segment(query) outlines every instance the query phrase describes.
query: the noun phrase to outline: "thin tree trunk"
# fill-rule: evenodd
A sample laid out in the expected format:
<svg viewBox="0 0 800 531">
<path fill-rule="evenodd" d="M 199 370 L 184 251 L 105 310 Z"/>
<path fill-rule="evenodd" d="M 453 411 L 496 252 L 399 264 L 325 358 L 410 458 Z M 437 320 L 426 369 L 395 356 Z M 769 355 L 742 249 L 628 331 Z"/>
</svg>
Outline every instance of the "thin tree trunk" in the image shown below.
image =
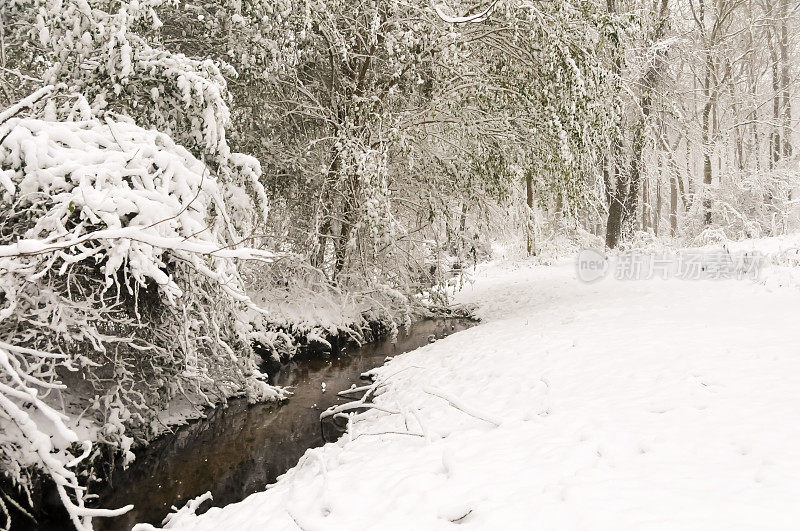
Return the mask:
<svg viewBox="0 0 800 531">
<path fill-rule="evenodd" d="M 526 224 L 527 254 L 530 255 L 536 255 L 533 231 L 533 220 L 532 216 L 533 212 L 533 197 L 532 176 L 531 172 L 527 172 L 525 177 L 526 185 L 526 203 L 527 207 L 526 218 Z"/>
<path fill-rule="evenodd" d="M 774 40 L 777 38 L 771 30 L 768 40 L 771 68 L 773 97 L 772 100 L 773 118 L 772 131 L 770 137 L 770 161 L 769 168 L 774 170 L 781 157 L 781 149 L 782 145 L 781 140 L 780 124 L 781 118 L 781 99 L 782 93 L 779 72 L 779 61 L 778 52 Z"/>
<path fill-rule="evenodd" d="M 641 172 L 643 162 L 642 157 L 645 141 L 645 123 L 649 114 L 651 101 L 648 94 L 641 99 L 640 104 L 643 116 L 634 129 L 632 144 L 632 153 L 629 172 L 629 185 L 624 206 L 623 228 L 622 229 L 623 235 L 630 234 L 635 231 L 636 215 L 638 209 L 639 189 L 642 183 Z"/>
<path fill-rule="evenodd" d="M 653 227 L 654 235 L 657 237 L 659 233 L 659 227 L 662 208 L 661 180 L 660 178 L 656 180 L 656 206 L 653 218 Z M 663 169 L 659 172 L 659 173 L 663 173 Z"/>
<path fill-rule="evenodd" d="M 789 11 L 788 0 L 779 0 L 780 18 L 780 43 L 779 43 L 781 67 L 781 79 L 783 120 L 783 147 L 782 154 L 784 159 L 788 159 L 792 156 L 791 127 L 791 105 L 790 96 L 789 49 L 787 19 L 789 15 Z"/>
<path fill-rule="evenodd" d="M 709 196 L 713 175 L 712 171 L 711 144 L 711 114 L 713 110 L 715 94 L 715 90 L 712 89 L 712 79 L 716 70 L 716 65 L 710 49 L 706 49 L 705 73 L 703 84 L 703 91 L 705 102 L 703 107 L 701 120 L 702 124 L 703 179 L 704 188 L 703 192 L 704 200 L 703 198 L 704 221 L 705 225 L 710 225 L 712 220 L 712 202 Z"/>
<path fill-rule="evenodd" d="M 317 268 L 323 268 L 328 240 L 330 233 L 331 226 L 330 219 L 326 219 L 320 228 L 317 237 L 317 248 L 316 252 L 312 257 L 312 265 Z"/>
<path fill-rule="evenodd" d="M 693 198 L 689 196 L 692 192 L 691 187 L 692 166 L 691 161 L 691 149 L 688 135 L 685 136 L 686 166 L 686 177 L 688 184 L 688 191 L 684 185 L 683 179 L 679 179 L 678 182 L 680 193 L 687 211 L 689 210 Z"/>
<path fill-rule="evenodd" d="M 649 197 L 650 193 L 649 188 L 649 183 L 646 175 L 644 175 L 642 179 L 642 217 L 641 230 L 646 232 L 648 229 L 651 214 L 651 210 L 649 203 Z"/>
<path fill-rule="evenodd" d="M 347 249 L 353 227 L 353 223 L 351 209 L 347 207 L 347 211 L 344 213 L 338 238 L 335 241 L 335 257 L 334 280 L 338 277 L 343 270 L 347 260 Z"/>
<path fill-rule="evenodd" d="M 678 176 L 675 172 L 670 179 L 670 234 L 674 237 L 677 233 L 678 211 Z"/>
<path fill-rule="evenodd" d="M 712 200 L 706 196 L 710 193 L 710 189 L 712 182 L 712 167 L 710 137 L 710 121 L 711 103 L 709 100 L 703 108 L 702 119 L 702 135 L 703 157 L 703 169 L 704 197 L 703 201 L 704 219 L 705 225 L 710 225 L 712 220 Z M 710 73 L 705 80 L 709 83 Z"/>
</svg>

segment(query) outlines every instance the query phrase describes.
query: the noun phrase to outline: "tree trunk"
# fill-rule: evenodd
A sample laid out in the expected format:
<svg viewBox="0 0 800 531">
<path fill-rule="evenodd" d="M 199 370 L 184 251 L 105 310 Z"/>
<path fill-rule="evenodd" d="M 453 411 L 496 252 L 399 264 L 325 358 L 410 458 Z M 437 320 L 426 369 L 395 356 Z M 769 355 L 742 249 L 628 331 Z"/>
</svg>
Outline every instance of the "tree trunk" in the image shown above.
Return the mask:
<svg viewBox="0 0 800 531">
<path fill-rule="evenodd" d="M 634 130 L 632 145 L 632 153 L 629 172 L 629 184 L 624 205 L 623 224 L 622 231 L 623 235 L 628 235 L 635 231 L 636 227 L 636 215 L 638 208 L 639 192 L 642 182 L 641 170 L 643 162 L 642 157 L 644 149 L 645 137 L 646 121 L 649 115 L 651 99 L 649 95 L 642 97 L 640 103 L 640 107 L 643 115 Z M 644 83 L 644 90 L 648 90 L 648 85 Z"/>
<path fill-rule="evenodd" d="M 659 226 L 662 208 L 661 180 L 659 178 L 656 182 L 656 206 L 653 218 L 653 225 L 654 235 L 657 237 L 659 233 Z"/>
<path fill-rule="evenodd" d="M 675 172 L 670 179 L 670 233 L 673 237 L 677 235 L 678 207 L 678 176 Z"/>
<path fill-rule="evenodd" d="M 787 20 L 789 16 L 789 11 L 788 0 L 779 0 L 780 34 L 779 51 L 780 49 L 782 102 L 783 112 L 782 118 L 783 146 L 782 154 L 784 159 L 789 159 L 792 155 L 792 147 L 791 136 L 792 132 L 791 125 L 790 79 L 789 66 L 789 46 Z"/>
<path fill-rule="evenodd" d="M 627 185 L 620 169 L 620 153 L 621 149 L 619 131 L 615 131 L 611 143 L 606 161 L 607 167 L 606 183 L 615 185 L 612 191 L 607 185 L 607 194 L 609 210 L 606 226 L 606 247 L 613 249 L 618 245 L 622 230 L 623 212 L 623 201 L 627 191 Z M 612 63 L 612 72 L 616 80 L 621 73 L 621 60 L 616 49 L 617 54 Z M 616 15 L 616 0 L 607 0 L 607 10 L 610 15 Z M 614 45 L 619 48 L 619 40 Z"/>
<path fill-rule="evenodd" d="M 650 208 L 649 201 L 649 197 L 650 193 L 649 188 L 649 184 L 646 174 L 642 180 L 642 215 L 641 230 L 646 232 L 648 229 L 652 209 Z"/>
<path fill-rule="evenodd" d="M 779 60 L 777 48 L 774 41 L 778 37 L 771 31 L 768 39 L 768 44 L 770 57 L 773 95 L 772 100 L 773 119 L 772 130 L 770 137 L 770 160 L 769 168 L 774 170 L 781 157 L 781 149 L 782 145 L 780 128 L 781 112 L 781 99 L 782 93 L 779 72 Z"/>
<path fill-rule="evenodd" d="M 712 221 L 712 199 L 706 196 L 710 193 L 710 189 L 712 182 L 712 167 L 710 137 L 710 119 L 711 103 L 709 100 L 703 108 L 702 119 L 702 134 L 703 156 L 703 169 L 704 197 L 703 201 L 704 219 L 705 225 L 710 225 Z"/>
<path fill-rule="evenodd" d="M 710 49 L 706 49 L 705 74 L 703 84 L 703 91 L 705 102 L 702 111 L 702 141 L 703 163 L 703 181 L 704 187 L 703 194 L 703 198 L 704 221 L 705 225 L 710 225 L 712 221 L 712 202 L 709 196 L 713 175 L 712 171 L 711 144 L 711 113 L 713 109 L 715 93 L 711 85 L 716 69 L 716 65 Z"/>
<path fill-rule="evenodd" d="M 317 237 L 317 247 L 316 252 L 312 256 L 311 265 L 317 268 L 322 268 L 324 265 L 325 256 L 331 227 L 330 219 L 326 219 L 320 228 Z"/>
<path fill-rule="evenodd" d="M 614 189 L 607 193 L 609 204 L 609 212 L 606 225 L 606 246 L 611 249 L 615 248 L 618 244 L 621 236 L 624 211 L 623 202 L 627 192 L 627 182 L 624 178 L 618 164 L 621 149 L 617 138 L 613 138 L 612 142 L 607 171 L 609 183 L 614 183 Z"/>
<path fill-rule="evenodd" d="M 606 229 L 606 246 L 612 249 L 616 247 L 619 242 L 622 226 L 622 216 L 623 206 L 621 200 L 615 193 L 609 206 L 609 212 Z"/>
<path fill-rule="evenodd" d="M 526 227 L 527 251 L 528 255 L 536 255 L 533 231 L 533 220 L 532 216 L 533 212 L 533 199 L 532 176 L 531 172 L 527 172 L 525 177 L 526 187 L 526 203 L 527 207 L 526 218 Z"/>
<path fill-rule="evenodd" d="M 343 270 L 347 260 L 347 249 L 353 227 L 352 210 L 348 208 L 343 217 L 338 237 L 335 241 L 335 256 L 334 281 Z"/>
<path fill-rule="evenodd" d="M 684 186 L 684 180 L 678 176 L 678 184 L 680 195 L 683 200 L 686 212 L 690 209 L 693 199 L 691 187 L 692 166 L 691 161 L 691 149 L 688 135 L 685 135 L 686 168 L 685 174 L 687 182 L 686 186 Z"/>
</svg>

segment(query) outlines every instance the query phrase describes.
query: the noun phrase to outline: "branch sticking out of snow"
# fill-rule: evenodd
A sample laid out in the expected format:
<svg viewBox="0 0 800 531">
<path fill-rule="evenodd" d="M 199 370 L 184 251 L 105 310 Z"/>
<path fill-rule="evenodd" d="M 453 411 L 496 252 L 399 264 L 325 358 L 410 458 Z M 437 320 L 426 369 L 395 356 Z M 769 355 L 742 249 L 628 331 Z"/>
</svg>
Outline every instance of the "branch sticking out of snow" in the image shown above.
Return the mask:
<svg viewBox="0 0 800 531">
<path fill-rule="evenodd" d="M 210 491 L 207 492 L 188 501 L 184 506 L 179 509 L 173 506 L 173 512 L 167 515 L 161 523 L 167 528 L 180 524 L 182 520 L 194 516 L 199 508 L 206 501 L 214 499 Z M 150 524 L 141 524 L 135 524 L 131 531 L 154 531 L 158 528 Z"/>
<path fill-rule="evenodd" d="M 428 386 L 427 386 L 422 389 L 429 394 L 441 398 L 449 403 L 453 407 L 465 413 L 478 419 L 499 427 L 502 423 L 502 420 L 492 415 L 480 412 L 465 404 L 460 400 L 445 392 Z"/>
</svg>

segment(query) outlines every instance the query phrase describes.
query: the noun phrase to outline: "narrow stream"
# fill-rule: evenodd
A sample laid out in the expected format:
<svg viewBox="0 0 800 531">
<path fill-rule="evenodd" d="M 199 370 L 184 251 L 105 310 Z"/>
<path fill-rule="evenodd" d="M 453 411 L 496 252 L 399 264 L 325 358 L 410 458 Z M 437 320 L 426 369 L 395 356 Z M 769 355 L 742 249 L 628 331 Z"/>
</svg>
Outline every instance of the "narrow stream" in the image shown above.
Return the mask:
<svg viewBox="0 0 800 531">
<path fill-rule="evenodd" d="M 172 505 L 181 506 L 186 501 L 208 491 L 213 493 L 213 505 L 220 506 L 241 500 L 250 494 L 262 490 L 295 464 L 307 449 L 325 444 L 318 415 L 327 407 L 347 400 L 336 396 L 337 392 L 361 383 L 360 374 L 383 364 L 385 358 L 415 349 L 431 341 L 472 326 L 476 322 L 463 318 L 437 318 L 417 322 L 406 331 L 401 331 L 395 345 L 385 339 L 357 348 L 353 347 L 324 359 L 294 361 L 283 365 L 271 379 L 271 383 L 292 388 L 294 395 L 282 404 L 249 405 L 243 400 L 233 400 L 228 408 L 211 411 L 206 419 L 199 420 L 177 429 L 175 433 L 163 436 L 139 452 L 135 461 L 127 470 L 118 470 L 113 474 L 112 481 L 100 495 L 99 506 L 116 507 L 132 503 L 136 508 L 121 517 L 93 519 L 97 530 L 128 530 L 137 522 L 160 523 Z M 44 524 L 43 529 L 67 529 L 71 527 L 67 521 Z M 325 435 L 329 441 L 337 437 L 333 426 L 327 425 Z"/>
</svg>

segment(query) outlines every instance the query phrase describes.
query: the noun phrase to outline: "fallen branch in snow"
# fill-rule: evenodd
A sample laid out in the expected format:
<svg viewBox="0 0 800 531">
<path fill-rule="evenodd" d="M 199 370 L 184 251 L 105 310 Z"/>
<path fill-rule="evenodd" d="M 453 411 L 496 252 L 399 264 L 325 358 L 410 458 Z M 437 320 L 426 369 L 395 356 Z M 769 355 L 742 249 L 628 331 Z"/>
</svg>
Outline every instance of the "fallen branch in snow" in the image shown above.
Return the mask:
<svg viewBox="0 0 800 531">
<path fill-rule="evenodd" d="M 344 417 L 348 419 L 348 432 L 352 441 L 363 435 L 378 435 L 387 434 L 410 435 L 424 438 L 429 441 L 432 433 L 425 426 L 418 409 L 404 410 L 400 408 L 395 409 L 381 405 L 375 404 L 368 401 L 375 393 L 379 387 L 383 385 L 391 378 L 409 369 L 421 367 L 414 365 L 410 365 L 378 379 L 370 385 L 352 388 L 338 392 L 339 397 L 354 393 L 364 391 L 364 395 L 360 399 L 335 406 L 330 407 L 320 415 L 320 422 L 327 418 L 339 418 Z M 351 416 L 344 413 L 359 409 L 372 409 L 395 415 L 402 415 L 407 429 L 409 416 L 415 420 L 423 433 L 417 433 L 409 431 L 389 431 L 369 433 L 361 433 L 354 436 L 351 431 L 353 425 Z M 422 390 L 426 393 L 444 400 L 452 407 L 479 420 L 498 426 L 502 424 L 503 420 L 492 415 L 478 411 L 446 392 L 426 385 Z"/>
<path fill-rule="evenodd" d="M 460 401 L 460 400 L 445 392 L 431 387 L 426 386 L 422 390 L 429 394 L 440 398 L 448 402 L 453 407 L 468 415 L 499 427 L 502 423 L 502 419 L 500 419 L 488 414 L 480 412 Z"/>
<path fill-rule="evenodd" d="M 346 396 L 350 394 L 367 391 L 372 388 L 372 384 L 364 386 L 356 387 L 352 387 L 348 389 L 340 391 L 336 394 L 339 396 Z"/>
<path fill-rule="evenodd" d="M 410 411 L 412 415 L 417 422 L 426 440 L 426 441 L 430 442 L 432 437 L 431 432 L 426 426 L 423 422 L 418 408 L 414 408 Z"/>
<path fill-rule="evenodd" d="M 407 370 L 421 367 L 414 365 L 410 365 L 387 376 L 379 378 L 370 385 L 352 388 L 336 393 L 340 396 L 345 396 L 352 393 L 366 391 L 360 399 L 335 406 L 329 408 L 320 414 L 320 427 L 322 431 L 322 421 L 327 418 L 337 418 L 346 412 L 361 409 L 372 409 L 382 411 L 389 414 L 406 416 L 402 411 L 375 404 L 368 401 L 381 386 L 385 384 L 387 380 Z M 427 433 L 421 434 L 412 434 L 421 436 L 427 438 Z M 352 425 L 352 421 L 348 425 L 348 430 Z M 351 435 L 351 439 L 358 438 Z M 363 376 L 370 373 L 364 373 Z"/>
<path fill-rule="evenodd" d="M 379 432 L 363 432 L 359 433 L 350 440 L 355 440 L 362 436 L 367 436 L 390 435 L 405 435 L 419 437 L 424 438 L 425 436 L 424 434 L 411 432 L 395 431 L 383 431 Z"/>
<path fill-rule="evenodd" d="M 461 516 L 454 519 L 451 519 L 450 522 L 454 523 L 458 523 L 462 521 L 473 512 L 473 509 L 469 509 L 468 511 Z"/>
<path fill-rule="evenodd" d="M 374 396 L 375 392 L 390 379 L 398 374 L 410 369 L 420 369 L 421 367 L 414 365 L 410 365 L 399 370 L 387 376 L 379 378 L 369 385 L 356 388 L 352 388 L 336 393 L 340 396 L 361 391 L 365 391 L 365 394 L 358 400 L 330 407 L 319 416 L 321 420 L 343 412 L 364 407 L 381 410 L 393 414 L 400 414 L 400 411 L 394 410 L 368 402 L 371 396 Z M 362 377 L 371 373 L 362 373 Z"/>
<path fill-rule="evenodd" d="M 383 406 L 359 400 L 360 401 L 351 402 L 332 407 L 321 413 L 320 418 L 322 420 L 344 412 L 362 408 L 373 409 L 392 414 L 400 414 L 400 412 Z"/>
</svg>

